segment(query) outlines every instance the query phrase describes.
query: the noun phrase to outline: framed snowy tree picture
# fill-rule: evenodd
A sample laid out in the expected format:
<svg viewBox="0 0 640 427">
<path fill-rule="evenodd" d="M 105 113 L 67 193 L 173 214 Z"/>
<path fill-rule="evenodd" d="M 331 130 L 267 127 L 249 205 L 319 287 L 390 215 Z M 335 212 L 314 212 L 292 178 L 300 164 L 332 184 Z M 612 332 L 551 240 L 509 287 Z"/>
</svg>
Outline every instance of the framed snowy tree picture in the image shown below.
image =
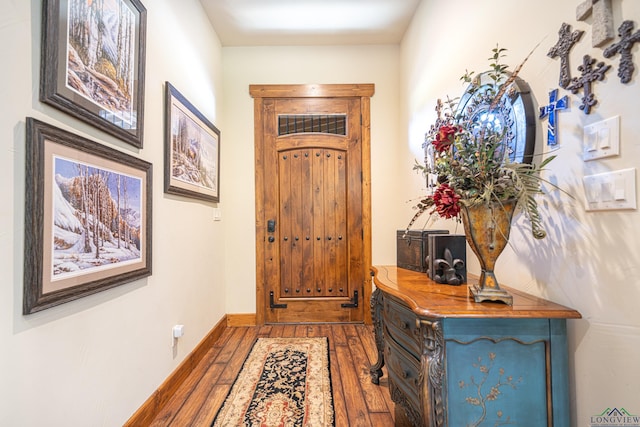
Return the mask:
<svg viewBox="0 0 640 427">
<path fill-rule="evenodd" d="M 24 289 L 23 314 L 33 313 L 151 275 L 152 165 L 145 161 L 34 119 L 26 118 L 25 226 Z"/>
<path fill-rule="evenodd" d="M 139 0 L 43 0 L 43 39 L 40 78 L 40 100 L 104 131 L 138 148 L 143 145 L 146 18 L 146 10 Z"/>
</svg>

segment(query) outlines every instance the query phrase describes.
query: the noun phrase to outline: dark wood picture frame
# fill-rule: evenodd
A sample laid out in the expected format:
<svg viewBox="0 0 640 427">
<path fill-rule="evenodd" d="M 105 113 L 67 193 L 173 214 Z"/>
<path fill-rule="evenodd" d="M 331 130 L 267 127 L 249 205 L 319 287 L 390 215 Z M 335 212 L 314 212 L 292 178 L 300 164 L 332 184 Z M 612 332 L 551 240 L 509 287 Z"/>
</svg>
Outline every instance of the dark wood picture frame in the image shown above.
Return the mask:
<svg viewBox="0 0 640 427">
<path fill-rule="evenodd" d="M 166 81 L 165 91 L 165 192 L 212 202 L 220 202 L 220 131 L 174 87 Z"/>
<path fill-rule="evenodd" d="M 104 131 L 138 148 L 143 147 L 146 31 L 146 10 L 139 0 L 116 0 L 105 5 L 104 1 L 71 0 L 43 0 L 42 51 L 40 73 L 40 100 Z"/>
<path fill-rule="evenodd" d="M 152 164 L 145 161 L 32 118 L 26 118 L 25 228 L 24 287 L 23 314 L 30 314 L 151 275 L 152 247 Z"/>
</svg>

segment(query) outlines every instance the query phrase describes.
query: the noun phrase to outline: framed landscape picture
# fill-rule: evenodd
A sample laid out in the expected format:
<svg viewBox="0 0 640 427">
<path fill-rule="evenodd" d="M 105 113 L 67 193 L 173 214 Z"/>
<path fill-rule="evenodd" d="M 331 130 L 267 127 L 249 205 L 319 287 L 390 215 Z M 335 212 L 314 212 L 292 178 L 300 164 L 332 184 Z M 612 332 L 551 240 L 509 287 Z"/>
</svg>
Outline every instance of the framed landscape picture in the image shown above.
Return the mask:
<svg viewBox="0 0 640 427">
<path fill-rule="evenodd" d="M 219 184 L 220 170 L 219 166 L 220 144 L 220 131 L 208 120 L 168 82 L 166 82 L 165 113 L 165 192 L 213 202 L 219 202 Z"/>
<path fill-rule="evenodd" d="M 43 29 L 40 92 L 41 101 L 84 121 L 140 149 L 143 144 L 146 10 L 139 0 L 43 0 Z"/>
<path fill-rule="evenodd" d="M 23 312 L 29 314 L 64 303 L 151 275 L 152 164 L 142 160 L 31 118 L 26 119 L 26 163 L 24 289 Z"/>
</svg>

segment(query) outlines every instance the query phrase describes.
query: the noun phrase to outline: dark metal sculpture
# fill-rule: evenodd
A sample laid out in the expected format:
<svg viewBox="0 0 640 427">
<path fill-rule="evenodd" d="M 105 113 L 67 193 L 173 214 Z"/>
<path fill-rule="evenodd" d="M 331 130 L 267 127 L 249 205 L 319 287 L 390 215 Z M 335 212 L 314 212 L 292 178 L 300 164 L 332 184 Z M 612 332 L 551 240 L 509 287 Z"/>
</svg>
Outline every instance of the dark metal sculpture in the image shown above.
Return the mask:
<svg viewBox="0 0 640 427">
<path fill-rule="evenodd" d="M 549 104 L 545 106 L 540 107 L 540 113 L 539 118 L 542 119 L 548 116 L 548 138 L 547 143 L 549 146 L 553 146 L 557 145 L 556 130 L 556 111 L 568 108 L 568 98 L 565 94 L 561 99 L 557 99 L 558 89 L 555 89 L 549 92 Z"/>
<path fill-rule="evenodd" d="M 606 72 L 612 67 L 602 62 L 598 62 L 596 65 L 596 59 L 592 58 L 588 55 L 584 55 L 583 60 L 583 65 L 579 66 L 578 70 L 582 72 L 581 77 L 572 78 L 571 82 L 567 88 L 570 91 L 575 94 L 582 88 L 584 92 L 581 101 L 582 103 L 579 108 L 585 112 L 585 114 L 589 114 L 593 106 L 597 104 L 594 93 L 592 91 L 592 84 L 596 81 L 603 81 Z"/>
<path fill-rule="evenodd" d="M 449 248 L 445 248 L 444 253 L 444 259 L 435 259 L 434 262 L 435 273 L 433 278 L 436 283 L 455 285 L 459 285 L 465 282 L 462 272 L 465 266 L 465 262 L 460 259 L 454 259 Z"/>
<path fill-rule="evenodd" d="M 558 41 L 555 46 L 552 47 L 546 55 L 552 58 L 559 57 L 561 62 L 560 69 L 559 86 L 562 88 L 567 88 L 571 80 L 569 65 L 569 59 L 568 59 L 570 51 L 576 42 L 580 40 L 584 32 L 581 30 L 571 31 L 571 24 L 563 23 L 558 33 L 559 37 Z"/>
<path fill-rule="evenodd" d="M 465 235 L 455 234 L 433 234 L 428 236 L 428 249 L 429 257 L 427 261 L 428 267 L 427 273 L 430 279 L 437 283 L 453 285 L 460 285 L 467 282 L 466 259 L 466 249 L 467 245 Z"/>
<path fill-rule="evenodd" d="M 620 77 L 622 83 L 626 83 L 630 82 L 635 68 L 633 64 L 633 59 L 631 51 L 632 48 L 635 43 L 640 41 L 640 30 L 639 30 L 632 34 L 634 23 L 629 20 L 625 20 L 618 29 L 618 34 L 621 39 L 619 42 L 607 47 L 602 54 L 607 58 L 613 57 L 616 53 L 620 53 L 620 62 L 617 75 Z"/>
</svg>

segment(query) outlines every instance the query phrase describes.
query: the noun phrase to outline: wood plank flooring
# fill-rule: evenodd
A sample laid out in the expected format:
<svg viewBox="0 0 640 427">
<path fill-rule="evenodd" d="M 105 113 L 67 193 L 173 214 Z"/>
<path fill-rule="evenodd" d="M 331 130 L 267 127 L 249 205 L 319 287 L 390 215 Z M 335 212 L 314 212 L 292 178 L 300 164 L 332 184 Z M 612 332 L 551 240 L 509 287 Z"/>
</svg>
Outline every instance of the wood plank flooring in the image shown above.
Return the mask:
<svg viewBox="0 0 640 427">
<path fill-rule="evenodd" d="M 165 426 L 184 427 L 209 426 L 231 387 L 256 337 L 316 337 L 325 336 L 329 338 L 331 370 L 336 426 L 365 427 L 406 426 L 407 422 L 401 410 L 395 411 L 395 405 L 391 400 L 387 384 L 386 369 L 378 387 L 370 382 L 369 367 L 377 361 L 377 354 L 372 327 L 368 325 L 354 324 L 305 324 L 301 325 L 270 325 L 259 327 L 233 327 L 227 329 L 160 413 L 151 425 L 155 427 Z"/>
</svg>

